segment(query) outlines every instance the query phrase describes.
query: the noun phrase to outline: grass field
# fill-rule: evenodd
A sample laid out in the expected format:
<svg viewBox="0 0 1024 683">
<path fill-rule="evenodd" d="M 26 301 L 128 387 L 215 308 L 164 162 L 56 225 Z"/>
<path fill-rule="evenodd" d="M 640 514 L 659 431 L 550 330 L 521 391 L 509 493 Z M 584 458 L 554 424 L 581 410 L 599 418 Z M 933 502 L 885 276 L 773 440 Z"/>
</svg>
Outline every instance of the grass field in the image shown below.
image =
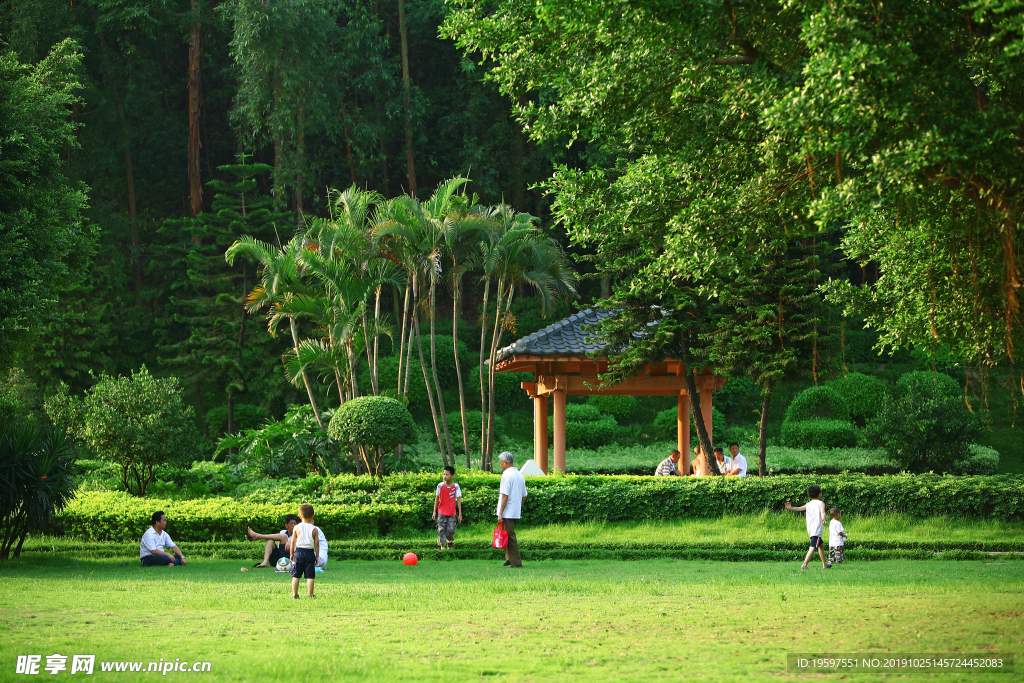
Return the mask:
<svg viewBox="0 0 1024 683">
<path fill-rule="evenodd" d="M 465 681 L 469 680 L 652 681 L 698 678 L 709 680 L 785 680 L 786 652 L 995 653 L 1024 654 L 1024 563 L 882 561 L 847 564 L 827 571 L 817 568 L 803 572 L 793 563 L 725 563 L 660 560 L 640 562 L 557 561 L 528 564 L 523 570 L 503 569 L 498 561 L 426 562 L 410 568 L 396 562 L 333 562 L 317 581 L 318 600 L 291 600 L 287 575 L 239 570 L 239 561 L 193 559 L 187 567 L 142 569 L 137 565 L 50 555 L 0 564 L 0 680 L 13 680 L 17 655 L 79 654 L 96 654 L 95 681 L 150 679 L 152 675 L 100 672 L 102 661 L 209 661 L 212 669 L 204 674 L 169 672 L 168 677 L 216 681 Z M 1019 677 L 972 672 L 942 675 L 942 681 L 1009 681 Z"/>
</svg>

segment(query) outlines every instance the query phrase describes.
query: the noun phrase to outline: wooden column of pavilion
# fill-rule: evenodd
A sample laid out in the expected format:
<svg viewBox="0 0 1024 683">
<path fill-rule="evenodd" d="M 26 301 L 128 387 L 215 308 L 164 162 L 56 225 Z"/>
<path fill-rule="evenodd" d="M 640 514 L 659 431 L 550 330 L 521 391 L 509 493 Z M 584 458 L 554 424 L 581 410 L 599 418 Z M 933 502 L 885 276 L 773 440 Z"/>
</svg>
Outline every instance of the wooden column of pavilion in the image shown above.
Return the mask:
<svg viewBox="0 0 1024 683">
<path fill-rule="evenodd" d="M 605 389 L 597 389 L 600 383 L 598 375 L 607 372 L 608 359 L 586 355 L 600 350 L 605 346 L 580 328 L 586 325 L 592 325 L 611 314 L 606 311 L 588 309 L 521 339 L 498 351 L 496 372 L 533 372 L 535 381 L 520 384 L 534 402 L 534 461 L 548 474 L 548 396 L 553 398 L 553 466 L 560 472 L 566 472 L 565 408 L 567 395 L 664 395 L 677 397 L 677 447 L 682 456 L 680 466 L 685 473 L 690 469 L 690 422 L 691 400 L 685 379 L 685 369 L 679 361 L 667 358 L 664 362 L 647 365 L 642 373 Z M 728 380 L 705 369 L 694 377 L 702 411 L 710 440 L 713 432 L 711 413 L 714 391 L 721 389 Z M 707 474 L 708 454 L 703 460 L 702 474 Z"/>
</svg>

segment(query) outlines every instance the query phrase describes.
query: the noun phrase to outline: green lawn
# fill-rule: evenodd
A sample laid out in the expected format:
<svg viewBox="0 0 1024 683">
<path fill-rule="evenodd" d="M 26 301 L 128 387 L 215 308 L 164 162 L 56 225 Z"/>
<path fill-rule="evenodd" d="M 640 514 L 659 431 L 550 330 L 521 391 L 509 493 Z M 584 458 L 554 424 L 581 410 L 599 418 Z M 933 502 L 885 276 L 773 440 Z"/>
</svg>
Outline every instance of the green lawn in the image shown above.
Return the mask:
<svg viewBox="0 0 1024 683">
<path fill-rule="evenodd" d="M 456 681 L 481 680 L 679 681 L 683 678 L 785 680 L 786 652 L 1010 652 L 1021 658 L 1024 647 L 1024 562 L 854 562 L 826 571 L 816 568 L 802 573 L 796 563 L 766 563 L 563 561 L 528 563 L 523 570 L 503 569 L 497 561 L 425 562 L 410 568 L 398 562 L 332 562 L 318 580 L 317 601 L 290 599 L 287 576 L 261 571 L 240 572 L 241 561 L 196 559 L 184 568 L 152 568 L 56 555 L 0 564 L 0 680 L 11 680 L 20 654 L 95 654 L 98 661 L 208 660 L 213 668 L 199 678 L 206 681 Z M 943 675 L 942 681 L 1009 681 L 1014 677 L 972 673 Z M 97 662 L 94 680 L 134 680 L 137 675 L 100 672 Z M 170 672 L 171 679 L 195 675 Z"/>
</svg>

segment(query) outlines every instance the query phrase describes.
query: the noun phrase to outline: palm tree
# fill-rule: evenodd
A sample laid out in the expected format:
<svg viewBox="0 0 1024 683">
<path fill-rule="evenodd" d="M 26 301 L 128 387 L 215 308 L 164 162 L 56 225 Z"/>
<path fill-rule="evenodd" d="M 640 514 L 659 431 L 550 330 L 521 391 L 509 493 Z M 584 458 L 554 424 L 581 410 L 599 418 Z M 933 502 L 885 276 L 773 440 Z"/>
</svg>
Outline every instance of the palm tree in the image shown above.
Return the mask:
<svg viewBox="0 0 1024 683">
<path fill-rule="evenodd" d="M 494 444 L 496 356 L 510 312 L 515 292 L 520 284 L 531 285 L 540 297 L 543 315 L 547 313 L 556 298 L 575 295 L 576 274 L 568 266 L 567 258 L 552 238 L 543 235 L 534 225 L 537 219 L 527 214 L 517 213 L 510 207 L 503 205 L 495 208 L 492 215 L 500 225 L 498 238 L 487 250 L 487 257 L 491 262 L 492 276 L 497 276 L 496 306 L 494 328 L 492 335 L 488 365 L 488 398 L 486 414 L 486 428 L 482 430 L 484 437 L 482 447 L 485 470 L 490 468 Z"/>
<path fill-rule="evenodd" d="M 292 336 L 294 352 L 298 355 L 300 344 L 294 316 L 279 312 L 282 306 L 289 303 L 295 296 L 309 293 L 302 280 L 300 259 L 305 240 L 300 236 L 295 236 L 283 247 L 277 247 L 247 235 L 239 238 L 225 253 L 225 259 L 231 266 L 238 256 L 253 258 L 259 265 L 259 281 L 247 297 L 246 308 L 249 313 L 255 313 L 266 307 L 271 308 L 268 317 L 268 328 L 273 336 L 283 318 L 287 318 Z M 318 425 L 325 429 L 306 371 L 303 369 L 300 374 Z"/>
</svg>

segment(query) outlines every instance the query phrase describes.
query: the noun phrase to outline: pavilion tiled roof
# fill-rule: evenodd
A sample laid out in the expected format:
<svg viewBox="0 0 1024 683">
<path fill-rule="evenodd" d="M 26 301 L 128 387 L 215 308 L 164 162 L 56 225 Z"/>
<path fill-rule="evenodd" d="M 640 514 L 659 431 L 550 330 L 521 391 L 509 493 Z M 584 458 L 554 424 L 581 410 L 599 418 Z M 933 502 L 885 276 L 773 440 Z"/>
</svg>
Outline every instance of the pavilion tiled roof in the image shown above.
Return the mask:
<svg viewBox="0 0 1024 683">
<path fill-rule="evenodd" d="M 601 309 L 587 309 L 570 316 L 516 341 L 498 351 L 496 358 L 498 362 L 520 355 L 563 356 L 579 356 L 600 351 L 608 345 L 598 338 L 595 330 L 584 331 L 582 327 L 595 325 L 600 321 L 613 315 L 614 312 Z"/>
</svg>

